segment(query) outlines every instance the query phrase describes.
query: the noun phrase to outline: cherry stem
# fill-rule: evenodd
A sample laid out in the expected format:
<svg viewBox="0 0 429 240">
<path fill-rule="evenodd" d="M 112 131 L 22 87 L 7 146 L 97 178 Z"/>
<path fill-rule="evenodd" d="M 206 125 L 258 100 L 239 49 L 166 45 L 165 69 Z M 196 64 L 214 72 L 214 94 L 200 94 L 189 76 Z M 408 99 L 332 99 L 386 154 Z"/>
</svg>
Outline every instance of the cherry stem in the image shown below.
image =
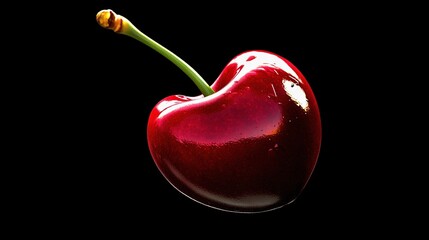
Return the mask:
<svg viewBox="0 0 429 240">
<path fill-rule="evenodd" d="M 214 93 L 213 89 L 209 86 L 205 80 L 190 66 L 187 63 L 172 52 L 149 37 L 143 33 L 137 28 L 127 19 L 121 15 L 117 15 L 115 12 L 109 9 L 110 10 L 102 10 L 97 13 L 96 18 L 98 24 L 104 28 L 113 30 L 114 32 L 128 36 L 133 38 L 150 47 L 165 57 L 172 62 L 183 71 L 186 75 L 190 77 L 204 96 L 208 96 Z"/>
</svg>

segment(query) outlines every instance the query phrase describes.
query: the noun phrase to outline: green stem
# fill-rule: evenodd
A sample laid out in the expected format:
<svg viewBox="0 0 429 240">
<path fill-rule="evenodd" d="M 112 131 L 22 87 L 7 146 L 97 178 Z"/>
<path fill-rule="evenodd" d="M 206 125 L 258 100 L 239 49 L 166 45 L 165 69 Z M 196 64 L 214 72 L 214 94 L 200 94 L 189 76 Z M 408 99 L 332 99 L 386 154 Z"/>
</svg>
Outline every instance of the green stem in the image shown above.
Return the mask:
<svg viewBox="0 0 429 240">
<path fill-rule="evenodd" d="M 117 33 L 123 34 L 133 38 L 148 46 L 159 53 L 172 62 L 184 72 L 193 81 L 204 96 L 208 96 L 214 93 L 213 89 L 209 86 L 205 80 L 189 65 L 187 63 L 172 52 L 149 37 L 143 33 L 130 22 L 129 20 L 122 16 L 117 14 L 111 10 L 101 10 L 97 15 L 97 21 L 99 25 L 105 28 L 110 29 Z"/>
</svg>

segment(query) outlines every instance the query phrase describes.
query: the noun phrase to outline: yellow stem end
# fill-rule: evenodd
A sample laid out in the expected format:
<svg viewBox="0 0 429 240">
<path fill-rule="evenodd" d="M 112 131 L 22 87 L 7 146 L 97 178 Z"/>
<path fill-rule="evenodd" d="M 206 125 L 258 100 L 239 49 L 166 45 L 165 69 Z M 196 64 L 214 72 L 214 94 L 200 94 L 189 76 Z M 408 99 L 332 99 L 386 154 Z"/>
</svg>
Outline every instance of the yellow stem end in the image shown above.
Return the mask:
<svg viewBox="0 0 429 240">
<path fill-rule="evenodd" d="M 113 11 L 109 9 L 107 10 L 102 10 L 98 12 L 96 16 L 96 20 L 100 26 L 104 28 L 113 30 L 115 32 L 121 33 L 123 22 L 123 17 L 119 15 L 118 15 Z"/>
</svg>

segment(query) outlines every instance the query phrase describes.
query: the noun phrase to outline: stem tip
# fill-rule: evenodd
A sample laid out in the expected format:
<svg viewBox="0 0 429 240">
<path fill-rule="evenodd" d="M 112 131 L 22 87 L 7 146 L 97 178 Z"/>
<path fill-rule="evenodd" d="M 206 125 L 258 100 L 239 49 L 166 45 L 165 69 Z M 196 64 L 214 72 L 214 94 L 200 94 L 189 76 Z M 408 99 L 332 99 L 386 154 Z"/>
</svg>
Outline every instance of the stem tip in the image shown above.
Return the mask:
<svg viewBox="0 0 429 240">
<path fill-rule="evenodd" d="M 104 28 L 113 30 L 115 32 L 120 32 L 122 27 L 122 16 L 118 15 L 113 11 L 109 9 L 107 10 L 102 10 L 98 12 L 96 16 L 96 20 L 100 26 Z"/>
</svg>

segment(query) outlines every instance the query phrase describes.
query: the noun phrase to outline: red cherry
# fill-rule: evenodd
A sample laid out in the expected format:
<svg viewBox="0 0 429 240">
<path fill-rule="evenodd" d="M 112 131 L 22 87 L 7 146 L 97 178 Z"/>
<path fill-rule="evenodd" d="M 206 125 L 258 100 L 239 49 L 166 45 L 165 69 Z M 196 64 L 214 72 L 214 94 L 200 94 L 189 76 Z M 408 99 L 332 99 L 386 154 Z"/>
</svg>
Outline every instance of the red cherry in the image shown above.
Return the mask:
<svg viewBox="0 0 429 240">
<path fill-rule="evenodd" d="M 182 193 L 203 204 L 228 211 L 250 212 L 270 210 L 283 206 L 295 200 L 307 183 L 316 164 L 321 144 L 321 121 L 316 99 L 306 79 L 289 61 L 275 54 L 264 51 L 249 51 L 238 56 L 229 63 L 212 86 L 215 93 L 209 96 L 188 97 L 179 95 L 166 97 L 157 104 L 150 115 L 147 130 L 147 138 L 151 154 L 157 166 L 167 180 Z"/>
<path fill-rule="evenodd" d="M 147 129 L 147 137 L 149 149 L 156 166 L 168 182 L 180 192 L 199 203 L 216 209 L 233 212 L 261 212 L 276 209 L 293 202 L 304 189 L 316 165 L 320 150 L 322 133 L 320 113 L 315 96 L 308 82 L 301 72 L 288 60 L 272 52 L 258 50 L 245 52 L 237 56 L 229 62 L 211 87 L 189 66 L 181 59 L 142 33 L 125 18 L 108 9 L 97 14 L 97 20 L 102 26 L 132 37 L 151 47 L 170 60 L 185 72 L 203 93 L 198 96 L 175 95 L 166 97 L 158 102 L 150 114 Z"/>
</svg>

